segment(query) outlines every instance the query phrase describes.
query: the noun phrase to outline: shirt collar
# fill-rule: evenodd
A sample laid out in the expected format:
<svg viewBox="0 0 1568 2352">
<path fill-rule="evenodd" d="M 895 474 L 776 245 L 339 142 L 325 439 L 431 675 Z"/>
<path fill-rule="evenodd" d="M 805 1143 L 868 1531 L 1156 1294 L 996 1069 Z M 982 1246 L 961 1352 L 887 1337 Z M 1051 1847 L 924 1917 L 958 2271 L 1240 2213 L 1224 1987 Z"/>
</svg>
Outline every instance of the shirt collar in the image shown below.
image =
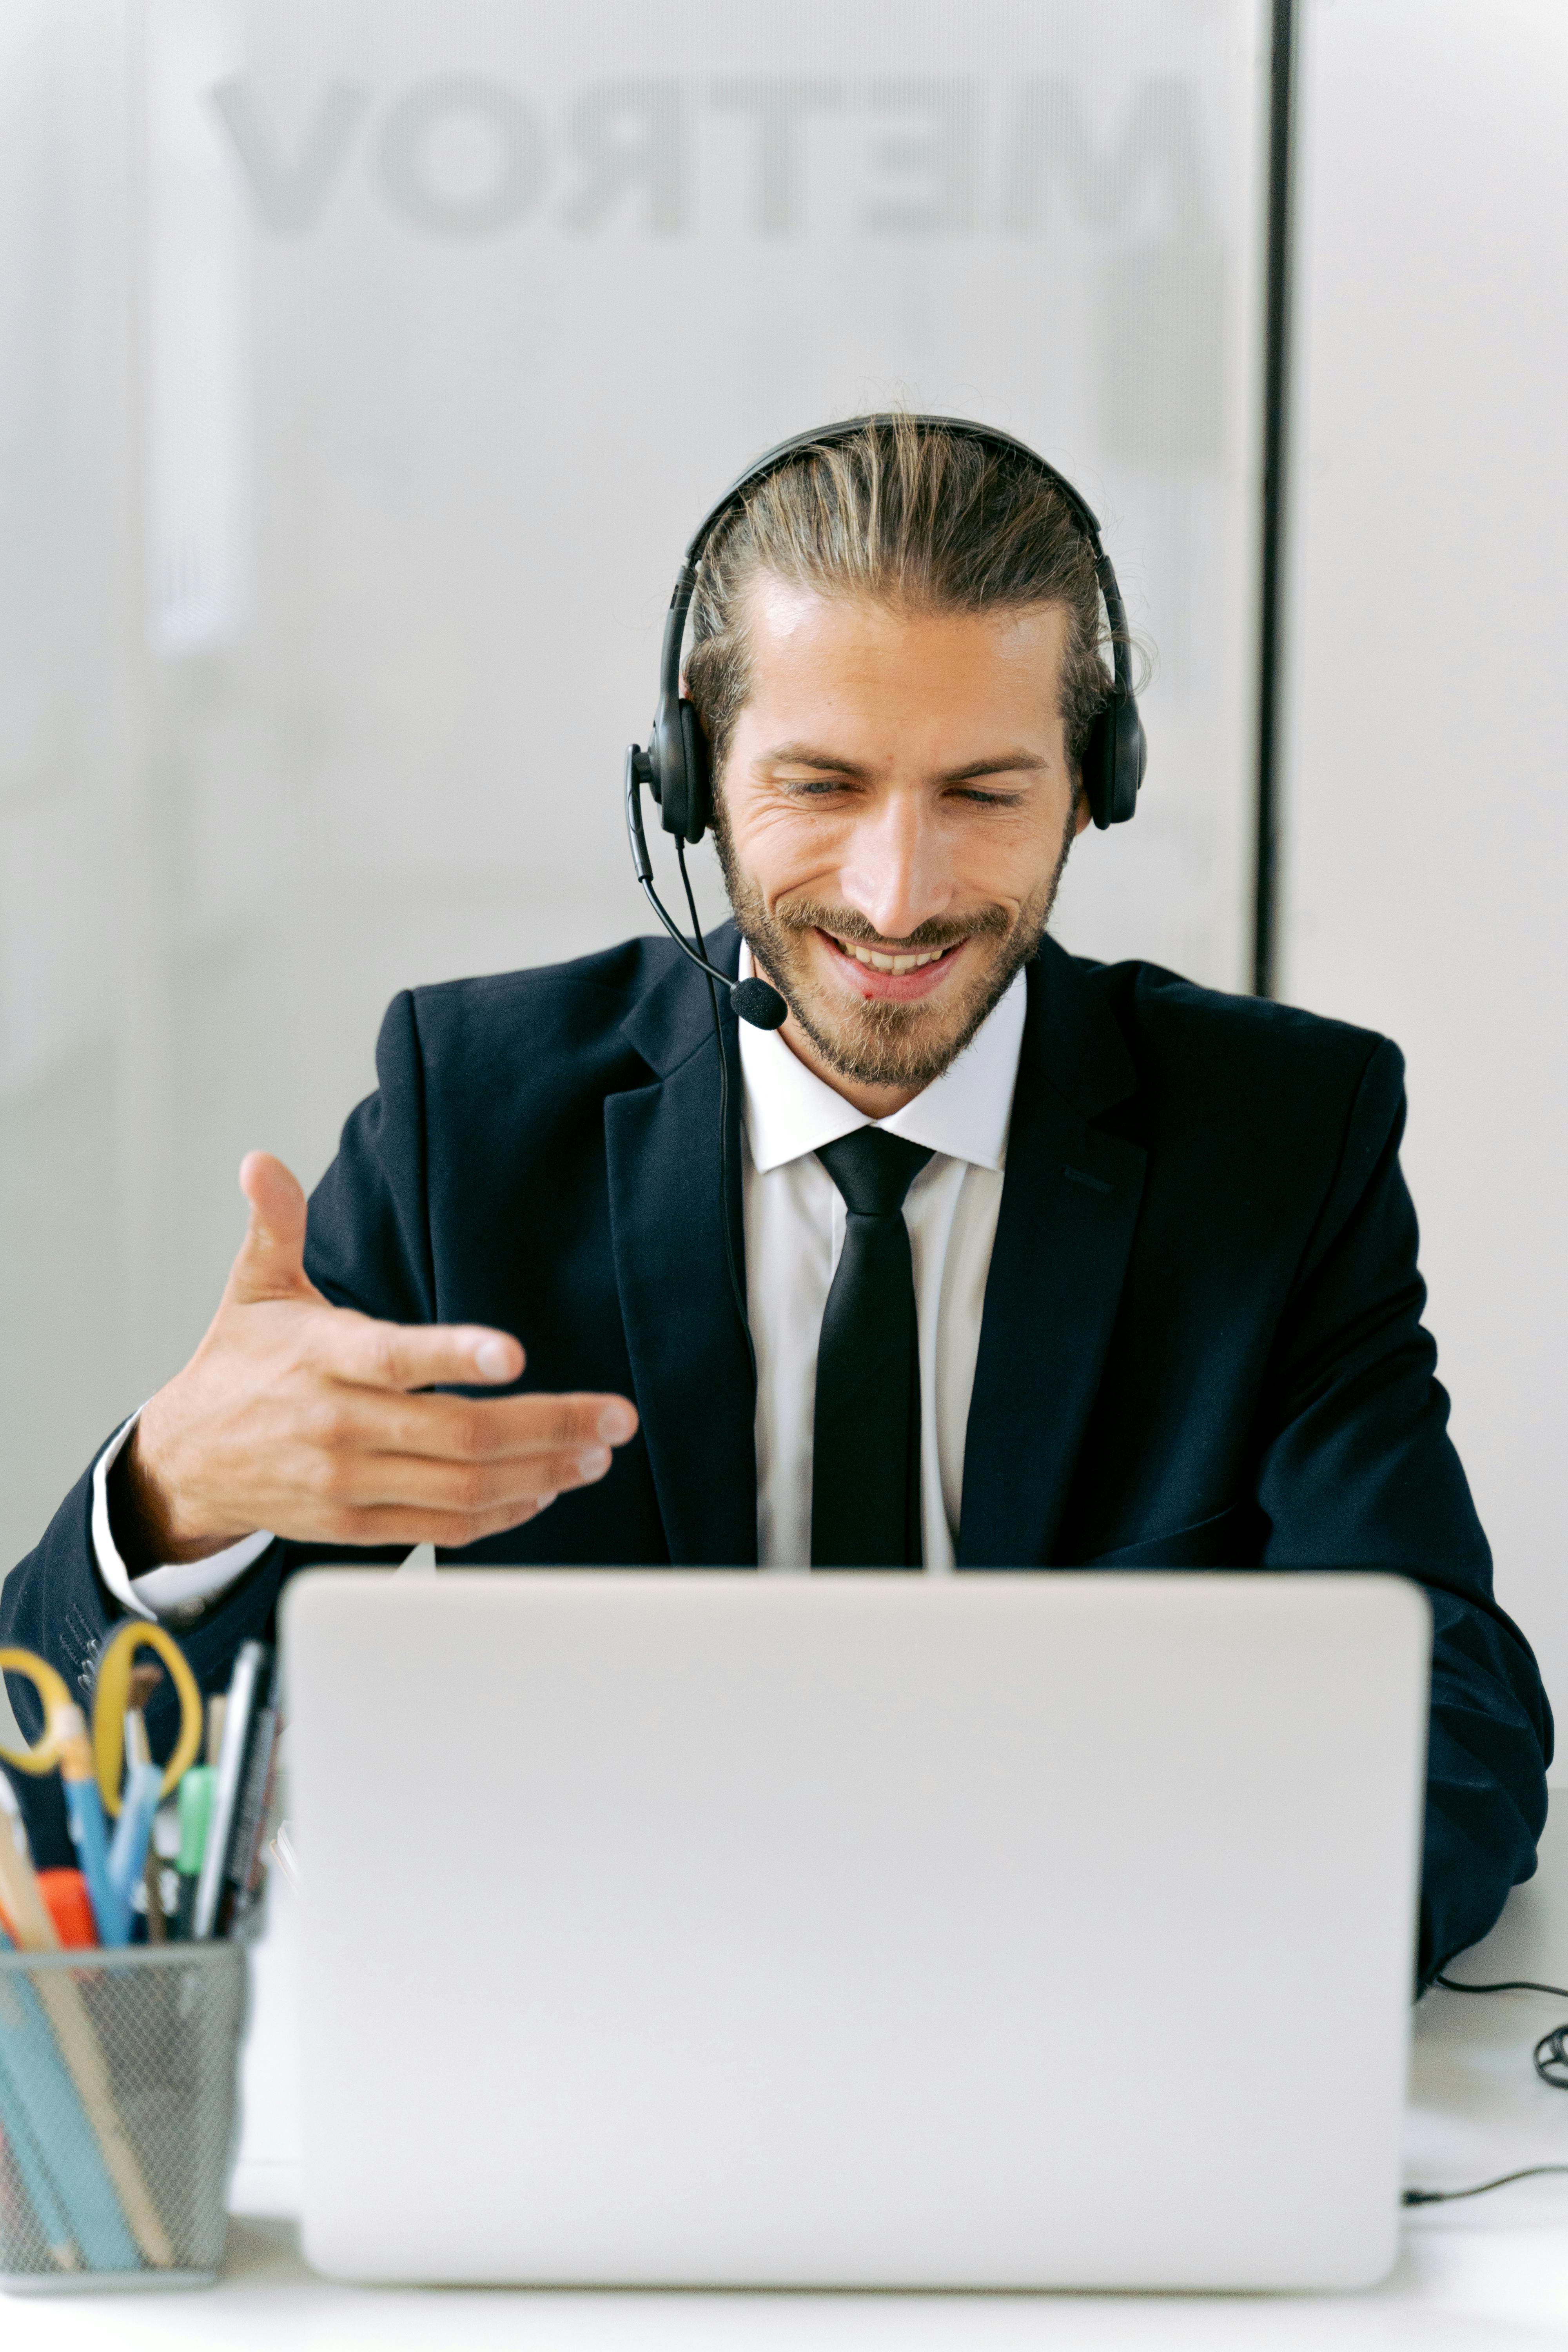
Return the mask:
<svg viewBox="0 0 1568 2352">
<path fill-rule="evenodd" d="M 748 1147 L 759 1174 L 811 1153 L 863 1126 L 873 1125 L 938 1153 L 998 1172 L 1005 1166 L 1006 1138 L 1026 1011 L 1026 978 L 1021 971 L 965 1050 L 949 1068 L 895 1115 L 874 1123 L 801 1063 L 777 1032 L 764 1032 L 742 1021 L 738 1027 Z M 747 979 L 754 971 L 750 949 L 742 941 L 738 977 Z"/>
</svg>

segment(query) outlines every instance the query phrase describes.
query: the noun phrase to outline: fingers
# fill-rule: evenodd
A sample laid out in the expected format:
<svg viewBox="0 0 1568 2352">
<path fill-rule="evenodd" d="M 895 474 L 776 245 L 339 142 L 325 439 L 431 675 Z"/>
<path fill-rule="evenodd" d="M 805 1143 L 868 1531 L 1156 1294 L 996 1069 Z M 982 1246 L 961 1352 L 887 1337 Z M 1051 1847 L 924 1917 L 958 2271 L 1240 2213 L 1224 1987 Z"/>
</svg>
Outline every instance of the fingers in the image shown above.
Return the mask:
<svg viewBox="0 0 1568 2352">
<path fill-rule="evenodd" d="M 465 1386 L 512 1381 L 521 1375 L 525 1353 L 516 1338 L 480 1326 L 404 1326 L 374 1320 L 345 1310 L 335 1310 L 323 1321 L 318 1337 L 321 1368 L 345 1382 L 374 1389 L 405 1391 L 442 1384 Z"/>
<path fill-rule="evenodd" d="M 251 1208 L 247 1229 L 230 1272 L 226 1297 L 239 1304 L 299 1296 L 318 1297 L 304 1272 L 303 1256 L 306 1225 L 306 1202 L 304 1192 L 289 1170 L 272 1155 L 258 1151 L 247 1155 L 239 1170 L 240 1187 Z"/>
<path fill-rule="evenodd" d="M 445 1550 L 460 1550 L 527 1524 L 555 1498 L 547 1496 L 531 1503 L 521 1504 L 479 1516 L 396 1506 L 341 1510 L 323 1521 L 319 1512 L 307 1523 L 277 1530 L 300 1541 L 361 1546 L 432 1544 Z"/>
<path fill-rule="evenodd" d="M 533 1394 L 489 1399 L 426 1394 L 407 1395 L 335 1384 L 323 1394 L 309 1434 L 321 1446 L 478 1465 L 624 1444 L 637 1431 L 638 1415 L 626 1399 L 603 1394 Z"/>
<path fill-rule="evenodd" d="M 605 1395 L 545 1395 L 472 1400 L 436 1395 L 404 1395 L 332 1383 L 297 1434 L 305 1449 L 289 1474 L 292 1526 L 275 1512 L 261 1523 L 309 1539 L 354 1545 L 427 1541 L 458 1549 L 523 1524 L 563 1493 L 595 1483 L 611 1467 L 613 1444 L 626 1442 L 636 1431 L 638 1417 L 627 1400 Z"/>
<path fill-rule="evenodd" d="M 440 1458 L 429 1454 L 375 1453 L 345 1441 L 341 1426 L 330 1438 L 319 1432 L 303 1465 L 290 1475 L 285 1507 L 268 1508 L 262 1521 L 279 1534 L 303 1540 L 351 1545 L 432 1542 L 447 1549 L 461 1549 L 525 1524 L 564 1492 L 594 1483 L 605 1475 L 614 1457 L 607 1443 L 575 1444 L 563 1449 L 531 1443 L 523 1452 L 485 1460 Z M 623 1400 L 536 1399 L 495 1400 L 468 1409 L 490 1416 L 510 1406 L 589 1403 L 617 1408 L 616 1426 L 636 1425 L 636 1414 Z M 462 1403 L 458 1399 L 425 1398 L 391 1401 L 405 1411 Z"/>
<path fill-rule="evenodd" d="M 284 1479 L 284 1507 L 263 1509 L 258 1523 L 303 1539 L 349 1545 L 428 1541 L 456 1550 L 521 1525 L 564 1493 L 597 1482 L 611 1467 L 613 1444 L 626 1442 L 637 1428 L 637 1413 L 625 1398 L 591 1394 L 515 1396 L 491 1399 L 404 1394 L 329 1380 L 310 1411 L 293 1427 Z"/>
<path fill-rule="evenodd" d="M 321 1456 L 311 1478 L 325 1508 L 357 1513 L 385 1507 L 417 1509 L 474 1523 L 540 1507 L 563 1491 L 595 1483 L 607 1473 L 612 1458 L 609 1447 L 591 1446 L 561 1453 L 531 1453 L 528 1456 L 479 1464 L 435 1460 L 426 1456 L 351 1453 Z"/>
</svg>

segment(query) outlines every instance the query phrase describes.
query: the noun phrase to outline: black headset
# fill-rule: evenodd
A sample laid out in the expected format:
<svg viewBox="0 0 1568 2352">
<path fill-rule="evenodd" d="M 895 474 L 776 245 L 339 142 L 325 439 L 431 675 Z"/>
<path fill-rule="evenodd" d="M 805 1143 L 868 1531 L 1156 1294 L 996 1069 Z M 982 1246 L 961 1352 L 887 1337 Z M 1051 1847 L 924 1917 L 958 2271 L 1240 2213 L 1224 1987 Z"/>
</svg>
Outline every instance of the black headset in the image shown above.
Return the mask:
<svg viewBox="0 0 1568 2352">
<path fill-rule="evenodd" d="M 659 692 L 647 750 L 630 744 L 626 758 L 624 803 L 636 877 L 659 920 L 689 959 L 727 990 L 735 1013 L 759 1028 L 776 1029 L 788 1015 L 783 997 L 760 978 L 734 984 L 707 959 L 688 884 L 698 947 L 689 943 L 657 895 L 643 825 L 639 792 L 646 783 L 659 806 L 664 831 L 675 837 L 684 879 L 684 845 L 700 842 L 712 817 L 712 785 L 710 747 L 695 709 L 679 692 L 684 632 L 701 557 L 716 528 L 749 490 L 805 452 L 842 445 L 882 420 L 862 415 L 795 436 L 772 448 L 744 471 L 709 511 L 688 545 L 674 587 L 663 633 Z M 1133 688 L 1125 609 L 1111 562 L 1102 546 L 1098 518 L 1073 485 L 1026 445 L 997 427 L 946 415 L 917 415 L 907 420 L 920 429 L 958 434 L 1023 457 L 1062 493 L 1089 539 L 1113 650 L 1113 678 L 1106 702 L 1095 720 L 1082 760 L 1082 782 L 1093 822 L 1100 829 L 1131 819 L 1146 766 L 1146 743 Z"/>
</svg>

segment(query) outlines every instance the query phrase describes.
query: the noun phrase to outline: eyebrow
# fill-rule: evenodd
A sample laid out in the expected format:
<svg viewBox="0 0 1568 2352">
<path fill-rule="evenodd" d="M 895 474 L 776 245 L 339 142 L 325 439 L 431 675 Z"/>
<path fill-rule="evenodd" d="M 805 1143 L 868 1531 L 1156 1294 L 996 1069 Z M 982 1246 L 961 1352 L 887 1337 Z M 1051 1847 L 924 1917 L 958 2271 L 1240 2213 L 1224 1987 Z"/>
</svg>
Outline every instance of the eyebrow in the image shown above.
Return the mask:
<svg viewBox="0 0 1568 2352">
<path fill-rule="evenodd" d="M 868 772 L 860 764 L 809 745 L 790 743 L 773 747 L 763 755 L 757 765 L 790 764 L 828 773 L 862 777 Z M 1039 756 L 1018 749 L 942 772 L 936 781 L 943 782 L 958 782 L 993 775 L 1017 772 L 1037 772 L 1044 770 L 1048 762 Z"/>
</svg>

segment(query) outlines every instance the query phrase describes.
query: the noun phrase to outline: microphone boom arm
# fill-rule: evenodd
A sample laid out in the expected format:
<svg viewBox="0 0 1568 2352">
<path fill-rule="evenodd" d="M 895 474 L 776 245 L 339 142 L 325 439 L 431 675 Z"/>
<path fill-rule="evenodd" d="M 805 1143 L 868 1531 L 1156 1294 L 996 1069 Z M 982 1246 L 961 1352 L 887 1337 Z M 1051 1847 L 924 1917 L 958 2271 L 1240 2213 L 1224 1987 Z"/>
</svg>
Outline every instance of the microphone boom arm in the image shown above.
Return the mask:
<svg viewBox="0 0 1568 2352">
<path fill-rule="evenodd" d="M 787 1007 L 780 993 L 760 977 L 735 982 L 690 944 L 663 905 L 655 886 L 641 811 L 641 786 L 651 779 L 651 762 L 640 745 L 628 745 L 626 757 L 624 791 L 626 819 L 635 873 L 645 896 L 662 926 L 688 959 L 709 977 L 725 989 L 732 1010 L 752 1025 L 766 1030 L 780 1027 L 787 1017 Z"/>
</svg>

